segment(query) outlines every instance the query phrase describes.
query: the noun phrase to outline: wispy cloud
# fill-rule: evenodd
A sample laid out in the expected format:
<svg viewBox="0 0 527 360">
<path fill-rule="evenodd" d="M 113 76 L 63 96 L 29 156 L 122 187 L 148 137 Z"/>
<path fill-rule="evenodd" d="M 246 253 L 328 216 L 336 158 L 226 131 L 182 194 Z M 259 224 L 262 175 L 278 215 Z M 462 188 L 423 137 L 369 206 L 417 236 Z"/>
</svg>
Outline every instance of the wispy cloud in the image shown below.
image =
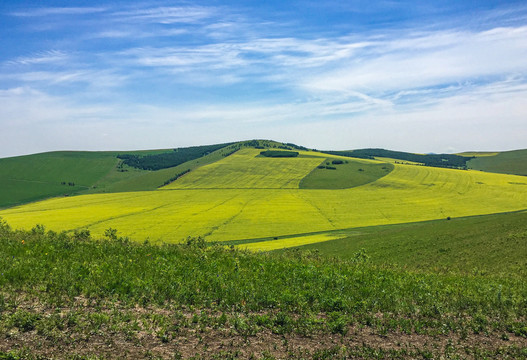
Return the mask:
<svg viewBox="0 0 527 360">
<path fill-rule="evenodd" d="M 19 57 L 12 60 L 6 62 L 6 64 L 11 65 L 28 65 L 47 64 L 64 62 L 69 58 L 68 54 L 62 51 L 56 50 L 49 50 L 47 51 L 40 52 L 27 56 Z"/>
<path fill-rule="evenodd" d="M 82 15 L 98 13 L 104 12 L 108 9 L 104 7 L 39 7 L 37 8 L 33 8 L 12 12 L 11 11 L 10 15 L 20 17 L 43 17 L 57 15 L 57 16 L 68 15 Z"/>
<path fill-rule="evenodd" d="M 378 41 L 367 48 L 364 54 L 358 53 L 331 69 L 306 80 L 304 86 L 309 90 L 336 91 L 358 90 L 379 93 L 448 85 L 468 81 L 481 81 L 488 77 L 503 76 L 516 73 L 526 73 L 527 65 L 523 60 L 527 55 L 527 26 L 517 28 L 497 28 L 480 32 L 454 32 L 446 31 L 420 34 Z"/>
<path fill-rule="evenodd" d="M 111 16 L 116 20 L 130 22 L 128 21 L 150 23 L 169 24 L 182 23 L 186 24 L 199 23 L 218 14 L 215 7 L 195 6 L 173 6 L 171 7 L 153 7 L 127 10 L 123 11 L 114 11 Z"/>
</svg>

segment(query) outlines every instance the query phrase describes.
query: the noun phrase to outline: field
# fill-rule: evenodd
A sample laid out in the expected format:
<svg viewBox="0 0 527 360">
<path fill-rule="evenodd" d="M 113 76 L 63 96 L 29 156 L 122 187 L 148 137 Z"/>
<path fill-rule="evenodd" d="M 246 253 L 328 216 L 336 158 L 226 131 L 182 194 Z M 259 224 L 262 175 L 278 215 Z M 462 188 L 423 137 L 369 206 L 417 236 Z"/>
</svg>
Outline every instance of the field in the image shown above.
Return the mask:
<svg viewBox="0 0 527 360">
<path fill-rule="evenodd" d="M 472 169 L 498 173 L 513 174 L 527 176 L 527 150 L 516 150 L 514 151 L 501 152 L 491 156 L 478 156 L 467 163 L 468 167 Z"/>
<path fill-rule="evenodd" d="M 323 159 L 319 157 L 309 156 L 309 152 L 304 152 L 302 156 L 295 158 L 271 158 L 258 156 L 261 150 L 257 149 L 245 148 L 222 160 L 199 168 L 164 188 L 165 189 L 286 189 L 297 189 L 300 181 L 314 168 L 320 164 Z"/>
<path fill-rule="evenodd" d="M 315 189 L 298 189 L 300 181 L 326 159 L 326 155 L 314 152 L 302 152 L 299 158 L 269 158 L 257 157 L 258 149 L 243 149 L 212 164 L 199 167 L 167 186 L 155 191 L 97 194 L 52 199 L 0 211 L 0 216 L 17 228 L 30 228 L 37 224 L 44 224 L 55 231 L 87 229 L 99 237 L 108 228 L 117 229 L 120 234 L 141 241 L 145 239 L 156 242 L 179 242 L 189 236 L 201 236 L 210 241 L 225 241 L 255 239 L 377 225 L 402 223 L 527 209 L 527 181 L 524 177 L 489 173 L 397 164 L 389 174 L 363 186 L 337 190 Z M 374 166 L 384 163 L 372 160 L 362 160 Z"/>
<path fill-rule="evenodd" d="M 92 187 L 99 179 L 103 177 L 115 167 L 118 162 L 116 158 L 105 154 L 55 152 L 4 159 L 0 159 L 0 208 L 22 202 L 28 202 L 47 197 L 68 194 L 74 194 Z"/>
<path fill-rule="evenodd" d="M 377 180 L 386 175 L 393 170 L 393 165 L 386 163 L 375 163 L 357 160 L 344 160 L 340 159 L 336 160 L 330 158 L 323 163 L 322 167 L 318 167 L 312 171 L 307 176 L 303 178 L 299 185 L 300 189 L 346 189 L 367 184 Z M 336 161 L 344 161 L 344 164 L 332 164 Z"/>
</svg>

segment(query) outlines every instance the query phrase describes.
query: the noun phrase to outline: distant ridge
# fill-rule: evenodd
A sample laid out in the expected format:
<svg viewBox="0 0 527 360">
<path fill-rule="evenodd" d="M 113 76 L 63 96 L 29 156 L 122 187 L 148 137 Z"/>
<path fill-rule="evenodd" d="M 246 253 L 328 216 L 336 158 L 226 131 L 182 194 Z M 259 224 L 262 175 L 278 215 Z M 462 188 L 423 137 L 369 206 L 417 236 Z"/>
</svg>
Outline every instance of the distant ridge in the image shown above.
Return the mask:
<svg viewBox="0 0 527 360">
<path fill-rule="evenodd" d="M 452 154 L 419 154 L 404 152 L 381 149 L 382 148 L 368 148 L 366 149 L 362 149 L 347 151 L 323 151 L 326 153 L 343 156 L 359 158 L 372 159 L 378 157 L 385 158 L 389 158 L 418 163 L 427 166 L 463 169 L 467 169 L 466 163 L 474 157 L 470 157 Z"/>
</svg>

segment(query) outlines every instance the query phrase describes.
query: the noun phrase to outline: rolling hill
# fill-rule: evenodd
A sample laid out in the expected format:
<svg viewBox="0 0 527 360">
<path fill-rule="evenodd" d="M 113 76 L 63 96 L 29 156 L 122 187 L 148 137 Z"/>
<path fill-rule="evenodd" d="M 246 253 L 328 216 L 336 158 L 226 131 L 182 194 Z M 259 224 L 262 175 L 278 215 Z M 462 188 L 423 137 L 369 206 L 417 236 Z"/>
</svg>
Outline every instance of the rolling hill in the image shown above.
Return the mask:
<svg viewBox="0 0 527 360">
<path fill-rule="evenodd" d="M 92 152 L 70 151 L 53 152 L 0 159 L 0 208 L 7 207 L 56 196 L 67 196 L 90 193 L 155 190 L 181 170 L 181 164 L 185 163 L 184 169 L 191 168 L 220 159 L 229 148 L 230 143 L 210 146 L 202 146 L 178 149 L 152 150 L 124 152 Z M 136 163 L 132 162 L 127 166 L 127 160 L 134 159 Z M 148 167 L 154 167 L 158 171 L 151 171 Z M 135 167 L 130 165 L 135 165 L 140 160 L 139 165 Z M 160 158 L 165 161 L 160 164 Z"/>
<path fill-rule="evenodd" d="M 468 161 L 467 166 L 471 169 L 479 170 L 489 172 L 520 175 L 527 176 L 527 149 L 523 150 L 519 150 L 502 152 L 487 156 L 476 156 L 473 160 Z"/>
<path fill-rule="evenodd" d="M 521 210 L 527 208 L 527 181 L 524 177 L 475 171 L 389 163 L 379 160 L 357 159 L 311 151 L 299 150 L 299 156 L 294 158 L 268 158 L 259 156 L 260 144 L 254 146 L 244 145 L 209 154 L 209 160 L 195 159 L 192 170 L 165 186 L 152 191 L 108 193 L 56 198 L 0 211 L 0 216 L 16 227 L 30 228 L 36 224 L 43 224 L 56 231 L 89 230 L 96 235 L 101 235 L 109 228 L 118 229 L 121 234 L 141 241 L 147 238 L 155 242 L 179 242 L 189 236 L 201 236 L 210 241 L 224 241 L 243 240 L 247 243 L 263 238 L 274 238 L 358 227 L 392 224 Z M 348 180 L 348 188 L 340 188 L 327 179 L 332 178 L 341 185 L 341 176 Z M 185 162 L 175 174 L 191 168 Z M 353 184 L 349 179 L 365 178 L 369 179 Z M 317 172 L 323 175 L 316 181 L 311 181 Z M 342 162 L 328 168 L 327 163 L 333 164 L 334 159 Z M 310 181 L 319 185 L 301 186 Z M 173 176 L 164 169 L 166 177 Z"/>
</svg>

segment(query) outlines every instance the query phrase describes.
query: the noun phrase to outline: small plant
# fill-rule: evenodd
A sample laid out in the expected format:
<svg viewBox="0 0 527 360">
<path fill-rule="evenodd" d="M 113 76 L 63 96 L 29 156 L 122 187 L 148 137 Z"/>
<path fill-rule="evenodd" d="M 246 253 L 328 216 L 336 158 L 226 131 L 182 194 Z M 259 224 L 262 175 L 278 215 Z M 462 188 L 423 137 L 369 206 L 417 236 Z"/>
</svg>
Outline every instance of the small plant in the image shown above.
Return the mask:
<svg viewBox="0 0 527 360">
<path fill-rule="evenodd" d="M 108 239 L 109 240 L 117 240 L 118 238 L 117 234 L 117 230 L 112 228 L 107 228 L 104 233 L 104 237 Z"/>
</svg>

